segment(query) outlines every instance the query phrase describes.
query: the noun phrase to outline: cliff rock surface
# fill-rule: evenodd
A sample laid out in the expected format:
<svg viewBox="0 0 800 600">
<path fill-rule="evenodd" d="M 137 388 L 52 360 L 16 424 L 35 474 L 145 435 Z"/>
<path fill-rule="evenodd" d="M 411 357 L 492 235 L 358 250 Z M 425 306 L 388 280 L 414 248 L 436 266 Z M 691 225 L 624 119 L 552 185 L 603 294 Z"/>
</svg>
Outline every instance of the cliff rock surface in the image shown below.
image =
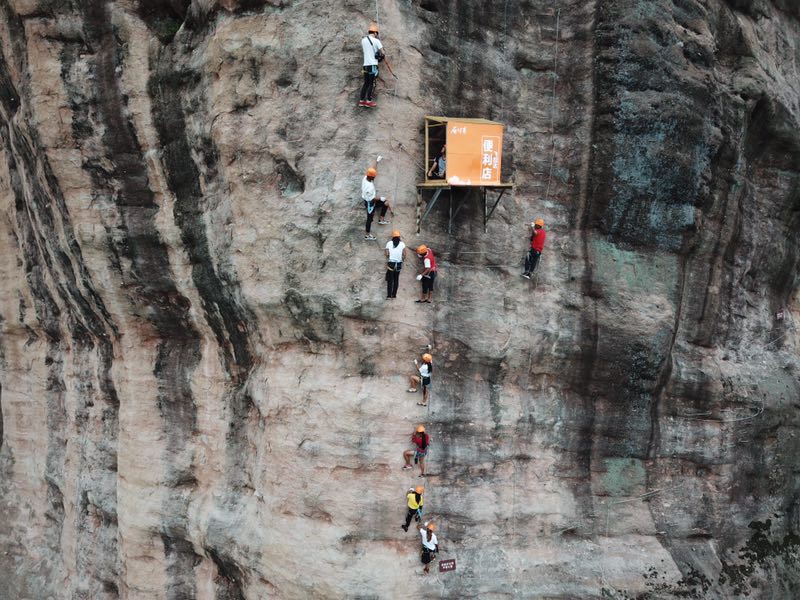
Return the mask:
<svg viewBox="0 0 800 600">
<path fill-rule="evenodd" d="M 800 4 L 784 0 L 0 0 L 0 577 L 0 597 L 12 599 L 521 598 L 795 598 L 800 596 L 800 243 Z M 423 176 L 422 116 L 435 114 L 490 118 L 505 123 L 504 175 L 516 183 L 484 228 L 481 202 L 464 195 L 450 235 L 446 197 L 417 228 L 416 182 Z M 410 432 L 424 422 L 433 438 L 426 481 L 426 515 L 438 523 L 443 558 L 456 558 L 457 571 L 420 576 L 418 535 L 401 531 L 405 490 L 423 480 L 400 468 Z M 441 271 L 432 305 L 416 305 L 415 258 L 402 270 L 399 298 L 385 299 L 383 246 L 392 228 L 436 251 Z M 376 17 L 397 80 L 382 69 L 377 109 L 358 108 L 361 35 Z M 391 198 L 397 213 L 375 242 L 363 241 L 360 177 L 379 154 L 378 192 Z M 528 240 L 524 224 L 537 216 L 547 221 L 548 243 L 533 283 L 518 277 Z M 405 392 L 413 358 L 431 344 L 435 381 L 428 409 Z"/>
</svg>

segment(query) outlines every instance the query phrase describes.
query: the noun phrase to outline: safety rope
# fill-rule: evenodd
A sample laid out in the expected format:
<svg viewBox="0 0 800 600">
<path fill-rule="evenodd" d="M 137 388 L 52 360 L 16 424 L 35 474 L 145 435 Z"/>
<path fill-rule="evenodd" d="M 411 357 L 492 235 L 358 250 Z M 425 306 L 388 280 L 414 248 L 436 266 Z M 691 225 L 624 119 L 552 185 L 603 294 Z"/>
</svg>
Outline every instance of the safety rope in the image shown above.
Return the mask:
<svg viewBox="0 0 800 600">
<path fill-rule="evenodd" d="M 557 94 L 558 66 L 558 55 L 560 28 L 560 6 L 556 13 L 556 21 L 555 44 L 554 55 L 553 78 L 552 94 L 551 113 L 551 129 L 552 149 L 548 179 L 545 198 L 549 199 L 556 151 L 555 122 L 555 111 Z"/>
<path fill-rule="evenodd" d="M 605 537 L 609 539 L 610 533 L 610 507 L 647 499 L 663 492 L 683 487 L 683 483 L 666 488 L 653 490 L 644 493 L 637 496 L 611 502 L 605 502 L 606 512 Z M 600 560 L 600 578 L 603 589 L 606 587 L 607 581 L 605 573 L 605 565 L 606 561 Z"/>
<path fill-rule="evenodd" d="M 782 334 L 770 340 L 764 344 L 763 348 L 767 348 L 776 342 L 785 337 L 796 330 L 796 325 L 793 318 L 790 313 L 788 313 L 792 323 L 788 326 L 786 331 Z M 751 360 L 755 357 L 757 353 L 751 353 L 747 358 L 747 360 Z"/>
<path fill-rule="evenodd" d="M 394 172 L 394 194 L 392 198 L 393 203 L 398 201 L 398 171 L 399 169 L 395 167 Z M 389 146 L 391 150 L 393 143 L 393 138 L 394 120 L 390 126 L 389 139 Z M 394 205 L 392 211 L 392 216 L 394 216 Z"/>
<path fill-rule="evenodd" d="M 519 457 L 519 436 L 517 431 L 513 434 L 512 449 L 512 466 L 513 470 L 512 477 L 511 527 L 511 538 L 513 547 L 519 544 L 517 537 L 517 486 Z M 519 573 L 516 565 L 512 565 L 512 593 L 518 595 L 519 579 Z M 507 0 L 505 6 L 505 18 L 507 24 Z"/>
<path fill-rule="evenodd" d="M 503 64 L 508 66 L 506 41 L 508 38 L 508 0 L 504 0 L 503 25 L 503 33 L 502 44 Z M 505 90 L 508 85 L 501 85 L 501 113 L 503 121 L 506 122 L 507 114 L 505 106 Z"/>
<path fill-rule="evenodd" d="M 711 416 L 712 412 L 679 414 L 674 417 L 695 421 L 719 423 L 736 423 L 751 420 L 762 415 L 765 409 L 763 399 L 756 399 L 749 402 L 748 409 L 755 409 L 754 413 L 747 416 L 723 419 L 721 418 L 703 418 Z M 796 330 L 795 323 L 793 319 L 785 332 L 766 342 L 761 349 L 766 349 L 773 344 Z M 747 362 L 756 357 L 756 353 L 752 353 L 744 358 Z M 727 412 L 724 408 L 719 412 Z"/>
<path fill-rule="evenodd" d="M 757 407 L 754 402 L 747 408 L 755 408 L 756 412 L 748 416 L 729 419 L 709 418 L 703 418 L 711 415 L 711 412 L 680 414 L 675 415 L 676 418 L 680 418 L 695 421 L 722 423 L 732 423 L 750 420 L 759 416 L 764 412 L 764 401 L 758 398 L 755 402 L 759 403 Z"/>
</svg>

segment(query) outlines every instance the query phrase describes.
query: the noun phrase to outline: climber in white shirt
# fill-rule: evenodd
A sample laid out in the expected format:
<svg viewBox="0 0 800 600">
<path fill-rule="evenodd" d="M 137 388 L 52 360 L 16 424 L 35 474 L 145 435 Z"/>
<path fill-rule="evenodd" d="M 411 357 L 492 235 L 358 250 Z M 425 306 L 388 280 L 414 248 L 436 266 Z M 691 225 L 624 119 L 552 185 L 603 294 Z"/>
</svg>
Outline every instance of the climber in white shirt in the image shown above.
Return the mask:
<svg viewBox="0 0 800 600">
<path fill-rule="evenodd" d="M 396 298 L 399 282 L 399 277 L 406 254 L 406 245 L 401 239 L 401 233 L 398 229 L 392 232 L 392 239 L 386 244 L 384 253 L 387 260 L 386 283 L 387 281 L 387 298 Z"/>
<path fill-rule="evenodd" d="M 432 363 L 432 355 L 428 353 L 423 353 L 421 363 L 416 359 L 413 361 L 420 375 L 413 375 L 409 377 L 410 385 L 408 393 L 416 393 L 418 385 L 422 384 L 423 394 L 422 403 L 418 402 L 416 403 L 421 406 L 427 406 L 429 395 L 429 389 L 431 385 Z"/>
<path fill-rule="evenodd" d="M 385 218 L 387 211 L 394 212 L 386 197 L 375 198 L 377 194 L 374 181 L 378 173 L 376 167 L 369 167 L 366 172 L 365 176 L 362 180 L 361 193 L 361 197 L 367 212 L 366 217 L 365 240 L 373 240 L 378 239 L 371 232 L 371 226 L 376 212 L 380 210 L 380 217 L 378 223 L 382 225 L 390 223 Z M 379 162 L 382 157 L 377 157 Z"/>
<path fill-rule="evenodd" d="M 373 108 L 377 106 L 374 97 L 375 84 L 378 77 L 378 66 L 380 62 L 383 62 L 393 77 L 397 78 L 392 69 L 386 57 L 383 45 L 379 38 L 380 34 L 378 24 L 372 21 L 369 26 L 367 35 L 362 38 L 361 42 L 361 46 L 363 53 L 362 73 L 364 77 L 364 82 L 362 86 L 358 106 L 363 107 Z"/>
<path fill-rule="evenodd" d="M 426 522 L 423 528 L 419 528 L 422 544 L 422 548 L 421 561 L 424 565 L 424 572 L 429 574 L 429 563 L 436 559 L 436 554 L 438 551 L 438 540 L 436 535 L 434 532 L 436 528 L 435 524 L 432 522 Z"/>
</svg>

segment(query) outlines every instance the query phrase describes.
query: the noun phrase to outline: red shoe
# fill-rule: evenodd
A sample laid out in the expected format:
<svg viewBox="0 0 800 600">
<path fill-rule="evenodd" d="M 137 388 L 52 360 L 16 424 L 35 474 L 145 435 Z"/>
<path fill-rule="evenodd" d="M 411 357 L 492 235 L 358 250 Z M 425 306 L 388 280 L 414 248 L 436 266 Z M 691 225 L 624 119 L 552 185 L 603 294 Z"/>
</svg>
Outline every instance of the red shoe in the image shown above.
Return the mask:
<svg viewBox="0 0 800 600">
<path fill-rule="evenodd" d="M 362 100 L 361 99 L 358 103 L 358 106 L 361 107 L 367 107 L 368 105 L 366 101 Z"/>
<path fill-rule="evenodd" d="M 377 103 L 373 101 L 366 101 L 365 104 L 365 106 L 372 108 L 377 107 Z"/>
</svg>

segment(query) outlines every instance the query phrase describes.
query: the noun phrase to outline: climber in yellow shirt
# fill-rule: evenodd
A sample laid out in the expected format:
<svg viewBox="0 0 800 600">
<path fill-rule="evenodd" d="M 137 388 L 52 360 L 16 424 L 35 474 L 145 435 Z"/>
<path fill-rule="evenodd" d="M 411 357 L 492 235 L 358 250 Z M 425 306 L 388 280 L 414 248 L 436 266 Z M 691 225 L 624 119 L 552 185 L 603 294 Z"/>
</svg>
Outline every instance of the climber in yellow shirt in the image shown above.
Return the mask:
<svg viewBox="0 0 800 600">
<path fill-rule="evenodd" d="M 409 488 L 407 495 L 407 511 L 405 524 L 401 527 L 407 532 L 412 518 L 415 517 L 417 522 L 421 521 L 422 509 L 424 502 L 423 496 L 424 488 L 423 486 L 416 486 L 416 488 Z"/>
</svg>

